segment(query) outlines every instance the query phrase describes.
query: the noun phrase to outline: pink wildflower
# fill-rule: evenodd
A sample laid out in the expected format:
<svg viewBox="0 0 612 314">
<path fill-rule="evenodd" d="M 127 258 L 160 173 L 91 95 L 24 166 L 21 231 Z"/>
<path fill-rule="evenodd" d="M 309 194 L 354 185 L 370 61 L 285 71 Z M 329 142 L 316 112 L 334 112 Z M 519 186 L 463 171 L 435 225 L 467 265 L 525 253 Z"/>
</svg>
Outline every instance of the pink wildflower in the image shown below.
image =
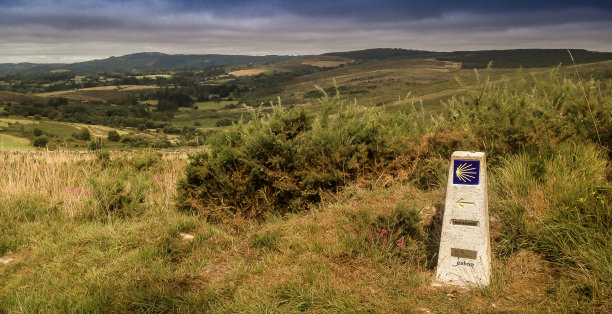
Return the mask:
<svg viewBox="0 0 612 314">
<path fill-rule="evenodd" d="M 163 177 L 160 175 L 154 175 L 154 180 L 158 183 L 162 183 L 163 181 Z"/>
</svg>

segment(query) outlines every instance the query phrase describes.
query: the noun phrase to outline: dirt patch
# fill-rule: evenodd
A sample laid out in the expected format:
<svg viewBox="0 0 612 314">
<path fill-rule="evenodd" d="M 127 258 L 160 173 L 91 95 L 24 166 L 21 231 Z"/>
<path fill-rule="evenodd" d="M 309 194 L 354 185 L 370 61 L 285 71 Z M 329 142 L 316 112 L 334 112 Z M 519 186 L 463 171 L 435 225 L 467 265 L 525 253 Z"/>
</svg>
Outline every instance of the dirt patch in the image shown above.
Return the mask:
<svg viewBox="0 0 612 314">
<path fill-rule="evenodd" d="M 130 90 L 142 90 L 151 89 L 155 89 L 159 88 L 159 86 L 149 85 L 136 85 L 132 86 L 129 86 L 122 89 L 123 90 L 127 91 Z"/>
<path fill-rule="evenodd" d="M 79 89 L 79 91 L 91 91 L 108 90 L 115 90 L 120 88 L 117 86 L 97 86 L 99 87 L 95 87 L 85 88 Z"/>
</svg>

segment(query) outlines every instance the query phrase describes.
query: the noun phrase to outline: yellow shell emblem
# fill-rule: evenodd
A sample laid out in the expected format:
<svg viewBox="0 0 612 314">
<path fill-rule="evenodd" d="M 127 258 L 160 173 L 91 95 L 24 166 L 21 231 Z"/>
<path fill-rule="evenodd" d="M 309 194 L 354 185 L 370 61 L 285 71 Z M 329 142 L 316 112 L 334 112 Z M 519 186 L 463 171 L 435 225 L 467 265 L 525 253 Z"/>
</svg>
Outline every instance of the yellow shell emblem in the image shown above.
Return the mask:
<svg viewBox="0 0 612 314">
<path fill-rule="evenodd" d="M 476 168 L 467 163 L 466 163 L 459 165 L 456 169 L 456 177 L 463 182 L 470 182 L 474 179 L 476 178 Z"/>
</svg>

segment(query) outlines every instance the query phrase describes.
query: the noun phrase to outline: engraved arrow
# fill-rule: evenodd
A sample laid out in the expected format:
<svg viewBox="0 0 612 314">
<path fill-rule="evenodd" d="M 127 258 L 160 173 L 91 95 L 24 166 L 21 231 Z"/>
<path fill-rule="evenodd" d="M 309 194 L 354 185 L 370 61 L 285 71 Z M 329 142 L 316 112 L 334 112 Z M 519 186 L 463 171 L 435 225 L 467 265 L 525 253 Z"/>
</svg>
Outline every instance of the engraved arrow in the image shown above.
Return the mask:
<svg viewBox="0 0 612 314">
<path fill-rule="evenodd" d="M 472 206 L 476 205 L 475 204 L 474 202 L 470 202 L 466 201 L 462 198 L 461 198 L 456 202 L 460 207 L 464 208 L 463 207 L 467 205 Z"/>
</svg>

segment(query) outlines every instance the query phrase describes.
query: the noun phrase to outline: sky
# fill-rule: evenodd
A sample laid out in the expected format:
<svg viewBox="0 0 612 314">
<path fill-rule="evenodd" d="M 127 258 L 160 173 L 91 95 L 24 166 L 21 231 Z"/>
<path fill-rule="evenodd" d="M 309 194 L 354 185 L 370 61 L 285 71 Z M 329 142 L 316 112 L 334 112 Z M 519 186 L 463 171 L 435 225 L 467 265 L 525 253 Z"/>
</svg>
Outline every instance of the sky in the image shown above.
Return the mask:
<svg viewBox="0 0 612 314">
<path fill-rule="evenodd" d="M 299 1 L 267 0 L 127 0 L 0 0 L 0 63 L 34 62 L 39 63 L 70 63 L 140 52 L 160 52 L 172 54 L 206 54 L 211 53 L 261 55 L 269 54 L 298 55 L 376 48 L 398 48 L 441 51 L 531 48 L 582 48 L 591 50 L 612 52 L 612 0 L 555 1 L 521 0 L 304 0 Z"/>
</svg>

